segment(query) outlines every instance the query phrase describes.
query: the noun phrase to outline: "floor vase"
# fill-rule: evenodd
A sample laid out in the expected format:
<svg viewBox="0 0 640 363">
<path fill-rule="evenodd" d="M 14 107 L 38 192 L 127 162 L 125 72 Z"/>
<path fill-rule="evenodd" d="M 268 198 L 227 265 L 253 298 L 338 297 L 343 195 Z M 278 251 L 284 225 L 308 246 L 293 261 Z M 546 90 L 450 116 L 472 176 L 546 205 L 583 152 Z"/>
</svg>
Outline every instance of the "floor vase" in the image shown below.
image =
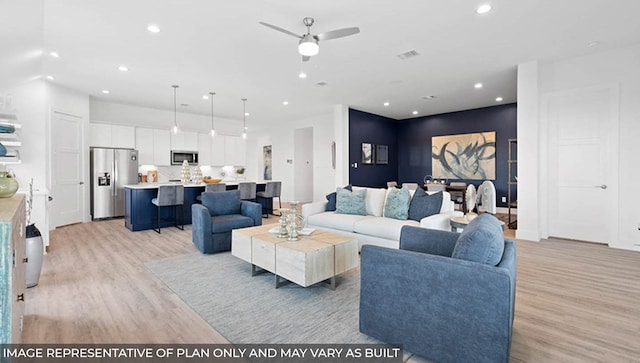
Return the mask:
<svg viewBox="0 0 640 363">
<path fill-rule="evenodd" d="M 27 258 L 26 271 L 26 284 L 28 288 L 35 286 L 38 284 L 42 266 L 44 249 L 42 236 L 39 230 L 34 224 L 31 224 L 26 227 L 26 254 Z"/>
</svg>

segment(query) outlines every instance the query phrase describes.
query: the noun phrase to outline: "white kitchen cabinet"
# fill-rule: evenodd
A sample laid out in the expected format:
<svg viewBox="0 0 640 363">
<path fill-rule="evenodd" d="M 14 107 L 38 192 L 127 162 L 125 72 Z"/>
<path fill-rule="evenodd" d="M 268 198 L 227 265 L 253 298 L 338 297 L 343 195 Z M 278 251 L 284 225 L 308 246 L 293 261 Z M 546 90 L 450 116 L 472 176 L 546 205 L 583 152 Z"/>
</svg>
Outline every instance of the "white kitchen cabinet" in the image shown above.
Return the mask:
<svg viewBox="0 0 640 363">
<path fill-rule="evenodd" d="M 112 147 L 117 148 L 124 148 L 131 149 L 135 148 L 135 128 L 130 126 L 111 125 L 111 143 Z"/>
<path fill-rule="evenodd" d="M 209 166 L 213 165 L 211 155 L 212 157 L 211 146 L 211 138 L 210 134 L 198 133 L 198 159 L 199 157 L 198 164 L 201 166 Z"/>
<path fill-rule="evenodd" d="M 246 141 L 240 137 L 236 136 L 225 136 L 225 145 L 224 150 L 225 160 L 224 165 L 244 166 L 246 163 Z"/>
<path fill-rule="evenodd" d="M 235 136 L 225 136 L 224 159 L 224 165 L 236 165 L 236 145 L 239 138 Z"/>
<path fill-rule="evenodd" d="M 171 133 L 170 136 L 171 150 L 188 151 L 198 151 L 198 134 L 194 132 L 180 132 L 176 134 Z"/>
<path fill-rule="evenodd" d="M 90 146 L 95 147 L 120 148 L 135 148 L 136 143 L 135 136 L 135 128 L 128 126 L 114 125 L 95 123 L 90 123 Z"/>
<path fill-rule="evenodd" d="M 153 132 L 153 156 L 154 161 L 153 164 L 157 166 L 171 166 L 170 157 L 170 150 L 171 152 L 170 143 L 171 139 L 170 137 L 170 133 L 168 130 L 154 129 Z"/>
<path fill-rule="evenodd" d="M 226 136 L 222 135 L 216 135 L 211 141 L 211 166 L 223 166 L 229 164 L 225 164 L 225 159 L 226 155 L 225 148 L 225 144 Z"/>
<path fill-rule="evenodd" d="M 91 133 L 90 142 L 90 147 L 111 147 L 111 125 L 91 123 L 90 126 L 90 135 Z"/>
<path fill-rule="evenodd" d="M 142 128 L 136 128 L 135 139 L 135 147 L 138 151 L 138 165 L 154 165 L 154 129 Z"/>
<path fill-rule="evenodd" d="M 246 164 L 246 152 L 247 144 L 246 140 L 241 137 L 239 137 L 236 143 L 236 157 L 235 164 L 233 165 L 241 166 L 245 166 Z"/>
</svg>

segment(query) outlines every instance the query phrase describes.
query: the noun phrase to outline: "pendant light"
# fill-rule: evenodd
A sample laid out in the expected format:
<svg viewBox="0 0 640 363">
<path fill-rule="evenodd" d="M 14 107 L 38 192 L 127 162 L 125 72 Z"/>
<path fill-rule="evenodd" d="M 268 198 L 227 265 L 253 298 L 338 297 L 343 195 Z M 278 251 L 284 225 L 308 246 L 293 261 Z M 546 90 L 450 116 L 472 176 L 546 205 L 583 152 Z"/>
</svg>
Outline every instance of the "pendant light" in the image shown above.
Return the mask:
<svg viewBox="0 0 640 363">
<path fill-rule="evenodd" d="M 174 89 L 174 125 L 172 128 L 173 135 L 174 134 L 178 134 L 179 132 L 179 128 L 177 124 L 177 106 L 176 97 L 177 87 L 178 89 L 179 85 L 172 85 L 172 86 Z"/>
<path fill-rule="evenodd" d="M 213 92 L 209 92 L 211 103 L 211 132 L 210 130 L 211 137 L 214 137 L 215 135 L 214 113 L 213 108 L 213 96 L 217 93 Z"/>
<path fill-rule="evenodd" d="M 243 129 L 242 138 L 246 140 L 247 136 L 246 117 L 246 103 L 247 99 L 245 98 L 242 99 L 243 105 Z"/>
</svg>

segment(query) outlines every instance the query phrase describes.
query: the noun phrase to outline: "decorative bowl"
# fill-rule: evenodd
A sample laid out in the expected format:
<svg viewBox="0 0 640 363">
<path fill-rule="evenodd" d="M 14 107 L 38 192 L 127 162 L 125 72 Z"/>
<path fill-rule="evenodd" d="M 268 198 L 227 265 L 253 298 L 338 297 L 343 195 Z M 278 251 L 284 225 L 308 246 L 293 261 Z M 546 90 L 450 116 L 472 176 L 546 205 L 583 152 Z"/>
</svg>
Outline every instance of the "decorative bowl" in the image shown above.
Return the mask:
<svg viewBox="0 0 640 363">
<path fill-rule="evenodd" d="M 211 178 L 203 178 L 203 182 L 208 184 L 217 183 L 221 182 L 222 180 L 223 179 Z"/>
</svg>

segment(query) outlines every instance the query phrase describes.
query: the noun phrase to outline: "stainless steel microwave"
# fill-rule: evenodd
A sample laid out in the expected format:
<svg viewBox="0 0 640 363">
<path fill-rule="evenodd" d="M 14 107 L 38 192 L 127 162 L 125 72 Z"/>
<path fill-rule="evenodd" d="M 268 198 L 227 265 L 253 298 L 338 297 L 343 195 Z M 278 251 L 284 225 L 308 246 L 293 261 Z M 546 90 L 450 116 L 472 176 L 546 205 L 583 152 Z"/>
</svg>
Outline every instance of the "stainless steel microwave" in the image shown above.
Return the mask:
<svg viewBox="0 0 640 363">
<path fill-rule="evenodd" d="M 198 165 L 198 152 L 192 151 L 185 151 L 171 150 L 171 165 L 182 165 L 185 160 L 191 165 Z"/>
</svg>

